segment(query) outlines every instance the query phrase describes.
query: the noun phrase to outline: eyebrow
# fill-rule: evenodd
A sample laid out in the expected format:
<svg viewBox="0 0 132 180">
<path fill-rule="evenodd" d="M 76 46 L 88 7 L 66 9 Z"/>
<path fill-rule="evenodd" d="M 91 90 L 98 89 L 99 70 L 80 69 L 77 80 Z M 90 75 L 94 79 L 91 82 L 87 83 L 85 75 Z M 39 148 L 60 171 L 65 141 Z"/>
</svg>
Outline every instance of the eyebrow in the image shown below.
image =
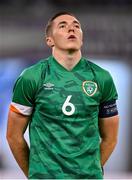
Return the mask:
<svg viewBox="0 0 132 180">
<path fill-rule="evenodd" d="M 67 22 L 66 21 L 62 21 L 58 23 L 58 25 L 63 24 L 67 24 Z M 73 24 L 77 24 L 81 26 L 79 22 L 75 20 L 74 19 Z"/>
</svg>

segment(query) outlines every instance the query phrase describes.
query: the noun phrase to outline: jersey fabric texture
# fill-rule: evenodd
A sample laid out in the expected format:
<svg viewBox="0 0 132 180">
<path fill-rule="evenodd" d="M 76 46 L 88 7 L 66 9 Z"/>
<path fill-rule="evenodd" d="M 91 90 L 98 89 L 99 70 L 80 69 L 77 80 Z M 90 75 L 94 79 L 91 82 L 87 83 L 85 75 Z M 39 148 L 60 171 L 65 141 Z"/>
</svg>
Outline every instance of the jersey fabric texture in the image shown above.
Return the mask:
<svg viewBox="0 0 132 180">
<path fill-rule="evenodd" d="M 26 115 L 31 115 L 31 120 L 29 124 L 30 149 L 29 172 L 29 179 L 101 179 L 103 178 L 100 160 L 100 138 L 98 125 L 99 105 L 108 101 L 115 100 L 117 99 L 117 92 L 111 76 L 108 71 L 105 70 L 84 58 L 82 58 L 76 66 L 70 71 L 67 70 L 56 61 L 52 55 L 48 58 L 42 60 L 36 64 L 24 70 L 16 82 L 14 88 L 13 98 L 11 105 L 11 109 L 16 112 Z"/>
</svg>

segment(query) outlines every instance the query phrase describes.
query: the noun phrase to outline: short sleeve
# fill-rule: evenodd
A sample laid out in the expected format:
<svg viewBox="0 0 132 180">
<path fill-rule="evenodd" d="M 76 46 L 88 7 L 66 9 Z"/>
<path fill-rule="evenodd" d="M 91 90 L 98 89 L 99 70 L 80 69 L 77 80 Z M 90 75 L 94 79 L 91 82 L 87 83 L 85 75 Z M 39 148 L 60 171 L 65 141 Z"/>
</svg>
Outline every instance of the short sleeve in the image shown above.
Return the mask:
<svg viewBox="0 0 132 180">
<path fill-rule="evenodd" d="M 18 79 L 17 80 L 15 84 L 13 89 L 13 93 L 12 102 L 10 108 L 11 110 L 22 114 L 25 115 L 31 115 L 34 104 L 35 91 L 36 87 L 35 82 L 30 76 L 31 75 L 27 75 L 27 73 L 22 73 Z"/>
<path fill-rule="evenodd" d="M 117 100 L 118 98 L 118 96 L 116 88 L 112 77 L 109 72 L 107 72 L 103 75 L 105 76 L 101 79 L 104 79 L 102 91 L 102 94 L 101 103 L 107 102 L 113 100 Z"/>
</svg>

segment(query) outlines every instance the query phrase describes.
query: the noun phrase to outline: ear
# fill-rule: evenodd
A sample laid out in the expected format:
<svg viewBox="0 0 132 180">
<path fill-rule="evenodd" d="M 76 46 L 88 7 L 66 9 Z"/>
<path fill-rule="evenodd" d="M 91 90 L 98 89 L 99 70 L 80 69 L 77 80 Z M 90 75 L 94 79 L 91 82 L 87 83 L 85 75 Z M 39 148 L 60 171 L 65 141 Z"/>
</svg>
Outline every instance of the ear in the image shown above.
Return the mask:
<svg viewBox="0 0 132 180">
<path fill-rule="evenodd" d="M 54 46 L 54 42 L 52 38 L 50 37 L 46 37 L 46 42 L 49 47 L 53 47 Z"/>
</svg>

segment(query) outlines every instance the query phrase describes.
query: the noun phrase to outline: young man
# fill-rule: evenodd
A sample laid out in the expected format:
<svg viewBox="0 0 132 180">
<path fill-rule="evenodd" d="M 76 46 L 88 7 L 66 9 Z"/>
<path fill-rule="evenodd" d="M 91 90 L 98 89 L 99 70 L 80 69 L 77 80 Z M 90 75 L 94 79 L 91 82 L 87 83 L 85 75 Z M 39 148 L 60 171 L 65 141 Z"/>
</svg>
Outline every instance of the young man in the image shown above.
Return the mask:
<svg viewBox="0 0 132 180">
<path fill-rule="evenodd" d="M 46 28 L 46 40 L 47 44 L 52 50 L 52 56 L 42 60 L 31 67 L 24 70 L 16 82 L 14 89 L 13 98 L 10 107 L 7 132 L 7 139 L 13 154 L 20 167 L 29 179 L 99 179 L 103 178 L 102 172 L 102 168 L 110 156 L 117 142 L 118 124 L 118 113 L 116 105 L 117 93 L 112 78 L 108 72 L 93 63 L 82 57 L 81 52 L 81 47 L 83 43 L 83 35 L 80 23 L 74 15 L 66 12 L 61 12 L 50 19 Z M 29 123 L 30 150 L 24 138 L 24 133 L 28 125 Z"/>
</svg>

